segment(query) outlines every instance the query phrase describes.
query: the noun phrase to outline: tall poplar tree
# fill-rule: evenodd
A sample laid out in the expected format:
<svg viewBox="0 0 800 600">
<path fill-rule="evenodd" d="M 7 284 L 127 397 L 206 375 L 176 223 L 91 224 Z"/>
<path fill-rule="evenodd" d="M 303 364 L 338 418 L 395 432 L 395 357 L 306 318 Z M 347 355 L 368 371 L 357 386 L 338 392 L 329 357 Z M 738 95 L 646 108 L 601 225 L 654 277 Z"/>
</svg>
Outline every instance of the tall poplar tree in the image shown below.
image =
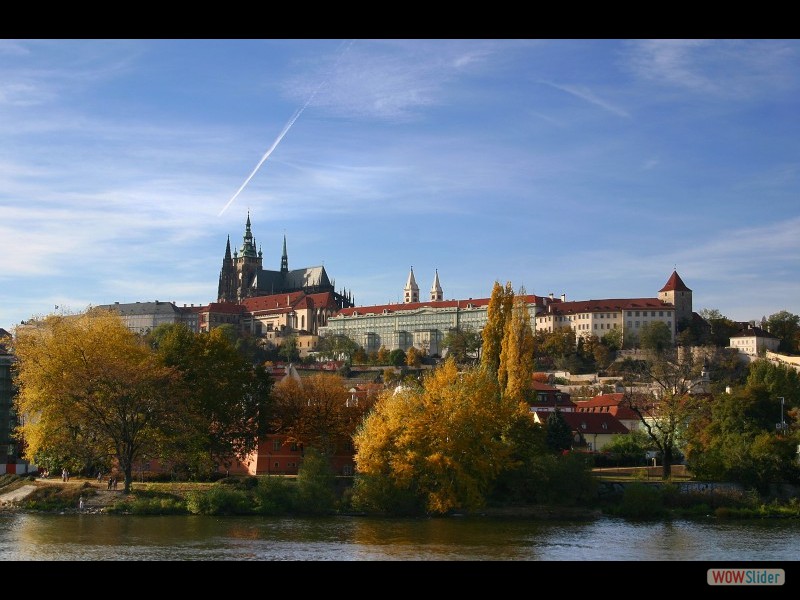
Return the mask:
<svg viewBox="0 0 800 600">
<path fill-rule="evenodd" d="M 498 372 L 498 379 L 501 385 L 501 390 L 510 398 L 519 402 L 524 402 L 532 380 L 534 369 L 534 339 L 529 311 L 526 299 L 526 291 L 522 286 L 512 301 L 510 313 L 506 320 L 504 334 L 501 345 L 500 366 Z"/>
<path fill-rule="evenodd" d="M 506 320 L 510 312 L 513 301 L 513 289 L 509 281 L 504 288 L 497 280 L 495 282 L 487 309 L 487 321 L 482 332 L 482 343 L 481 366 L 499 377 L 500 361 L 503 337 L 505 333 Z"/>
</svg>

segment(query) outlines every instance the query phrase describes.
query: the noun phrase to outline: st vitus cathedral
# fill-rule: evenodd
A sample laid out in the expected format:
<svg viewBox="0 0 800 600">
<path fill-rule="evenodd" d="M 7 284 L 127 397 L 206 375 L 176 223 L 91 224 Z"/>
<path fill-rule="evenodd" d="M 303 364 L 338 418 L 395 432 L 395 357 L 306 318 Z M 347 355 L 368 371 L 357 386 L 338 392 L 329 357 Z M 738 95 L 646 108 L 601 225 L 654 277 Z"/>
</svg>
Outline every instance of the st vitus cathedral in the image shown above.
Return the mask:
<svg viewBox="0 0 800 600">
<path fill-rule="evenodd" d="M 262 250 L 256 248 L 255 239 L 252 234 L 249 211 L 241 248 L 231 253 L 230 235 L 228 238 L 219 279 L 218 302 L 240 303 L 248 298 L 295 292 L 302 292 L 306 294 L 331 293 L 338 309 L 355 306 L 353 296 L 346 291 L 336 292 L 333 281 L 329 279 L 324 266 L 308 267 L 290 270 L 288 266 L 288 259 L 285 235 L 283 241 L 283 250 L 279 270 L 267 270 L 262 267 Z"/>
</svg>

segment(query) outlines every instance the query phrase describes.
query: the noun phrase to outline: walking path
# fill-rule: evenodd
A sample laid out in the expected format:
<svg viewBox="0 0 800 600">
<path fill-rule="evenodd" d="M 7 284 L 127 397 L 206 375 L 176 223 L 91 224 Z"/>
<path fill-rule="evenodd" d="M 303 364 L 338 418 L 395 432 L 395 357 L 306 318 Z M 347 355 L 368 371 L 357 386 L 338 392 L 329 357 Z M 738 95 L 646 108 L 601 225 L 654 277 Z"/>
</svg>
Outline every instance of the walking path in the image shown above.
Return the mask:
<svg viewBox="0 0 800 600">
<path fill-rule="evenodd" d="M 84 505 L 84 512 L 102 512 L 109 506 L 120 500 L 125 491 L 121 490 L 108 490 L 105 483 L 94 485 L 92 480 L 82 479 L 71 480 L 65 483 L 58 479 L 52 480 L 38 479 L 36 484 L 26 484 L 10 492 L 0 494 L 0 508 L 10 509 L 23 500 L 40 486 L 47 485 L 83 485 L 87 480 L 91 485 L 92 494 L 86 494 Z"/>
</svg>

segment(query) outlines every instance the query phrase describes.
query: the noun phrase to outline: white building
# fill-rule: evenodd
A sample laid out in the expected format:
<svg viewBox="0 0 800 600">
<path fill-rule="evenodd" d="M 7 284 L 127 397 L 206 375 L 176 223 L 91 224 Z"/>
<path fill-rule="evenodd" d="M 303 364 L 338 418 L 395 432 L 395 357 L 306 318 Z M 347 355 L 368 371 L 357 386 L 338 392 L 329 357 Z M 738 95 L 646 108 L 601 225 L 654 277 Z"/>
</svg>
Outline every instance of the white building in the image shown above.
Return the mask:
<svg viewBox="0 0 800 600">
<path fill-rule="evenodd" d="M 736 334 L 730 337 L 730 347 L 736 349 L 741 353 L 750 356 L 757 356 L 768 351 L 775 352 L 778 348 L 780 344 L 780 339 L 761 328 L 753 325 L 749 325 Z"/>
</svg>

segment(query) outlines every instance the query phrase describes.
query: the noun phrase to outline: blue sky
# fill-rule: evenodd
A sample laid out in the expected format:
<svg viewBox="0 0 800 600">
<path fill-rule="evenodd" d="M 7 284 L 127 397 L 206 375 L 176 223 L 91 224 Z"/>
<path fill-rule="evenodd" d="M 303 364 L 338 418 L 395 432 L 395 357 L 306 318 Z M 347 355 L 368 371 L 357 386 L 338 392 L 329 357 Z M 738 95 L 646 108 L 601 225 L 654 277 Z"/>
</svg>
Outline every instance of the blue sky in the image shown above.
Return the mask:
<svg viewBox="0 0 800 600">
<path fill-rule="evenodd" d="M 446 299 L 489 297 L 494 281 L 509 282 L 528 293 L 566 295 L 568 300 L 655 296 L 675 268 L 694 293 L 694 310 L 715 309 L 735 320 L 759 319 L 783 310 L 800 315 L 800 43 L 796 40 L 510 40 L 320 40 L 46 40 L 0 40 L 0 323 L 7 330 L 25 319 L 58 311 L 81 312 L 91 305 L 156 300 L 202 305 L 215 300 L 226 239 L 240 247 L 248 209 L 265 268 L 278 269 L 285 233 L 290 269 L 323 264 L 338 289 L 352 293 L 358 306 L 400 301 L 410 266 L 425 298 L 437 268 Z"/>
</svg>

